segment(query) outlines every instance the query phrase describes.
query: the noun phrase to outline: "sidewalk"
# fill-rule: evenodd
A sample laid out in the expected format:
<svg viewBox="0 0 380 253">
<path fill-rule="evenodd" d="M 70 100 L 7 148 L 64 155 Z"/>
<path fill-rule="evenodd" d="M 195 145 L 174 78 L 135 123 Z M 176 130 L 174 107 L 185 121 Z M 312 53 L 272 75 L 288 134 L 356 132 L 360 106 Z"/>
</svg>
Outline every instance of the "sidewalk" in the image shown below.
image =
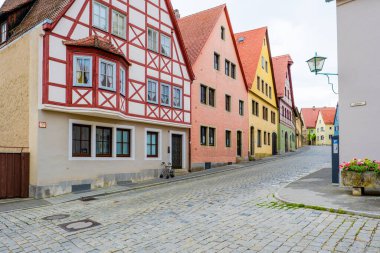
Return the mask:
<svg viewBox="0 0 380 253">
<path fill-rule="evenodd" d="M 85 192 L 77 193 L 71 193 L 55 197 L 43 199 L 22 199 L 0 200 L 0 212 L 7 212 L 16 210 L 27 209 L 63 203 L 83 199 L 81 198 L 98 197 L 130 191 L 167 184 L 211 175 L 225 172 L 233 170 L 245 168 L 267 163 L 273 161 L 286 158 L 287 157 L 295 155 L 308 150 L 308 147 L 303 147 L 295 152 L 264 158 L 259 160 L 242 162 L 238 164 L 228 165 L 198 172 L 194 172 L 181 176 L 169 179 L 155 179 L 137 183 L 133 183 L 121 186 L 118 185 L 106 188 L 102 188 Z"/>
<path fill-rule="evenodd" d="M 352 191 L 350 188 L 346 188 L 331 184 L 331 168 L 326 168 L 320 170 L 290 184 L 279 190 L 276 194 L 277 199 L 283 202 L 291 204 L 301 204 L 312 207 L 321 207 L 327 210 L 333 210 L 336 212 L 344 212 L 350 214 L 360 215 L 369 217 L 380 218 L 380 196 L 378 192 L 369 192 L 368 195 L 357 197 L 352 195 Z"/>
</svg>

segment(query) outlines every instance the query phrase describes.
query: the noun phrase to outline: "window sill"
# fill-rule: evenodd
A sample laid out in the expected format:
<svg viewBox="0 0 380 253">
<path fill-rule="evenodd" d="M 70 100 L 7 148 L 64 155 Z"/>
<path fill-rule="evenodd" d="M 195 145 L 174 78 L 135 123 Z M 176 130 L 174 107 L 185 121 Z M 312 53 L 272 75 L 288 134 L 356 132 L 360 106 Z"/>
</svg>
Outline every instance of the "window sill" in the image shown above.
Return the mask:
<svg viewBox="0 0 380 253">
<path fill-rule="evenodd" d="M 147 103 L 157 105 L 159 105 L 159 103 L 157 102 L 147 100 Z"/>
<path fill-rule="evenodd" d="M 126 35 L 123 35 L 123 36 L 112 33 L 111 32 L 112 35 L 124 40 L 126 40 Z"/>
<path fill-rule="evenodd" d="M 156 51 L 152 49 L 147 48 L 148 51 L 158 54 L 160 54 L 157 49 L 157 51 Z"/>
<path fill-rule="evenodd" d="M 108 27 L 105 29 L 98 27 L 94 25 L 93 26 L 94 28 L 103 32 L 104 32 L 108 33 L 109 31 L 108 32 Z"/>
<path fill-rule="evenodd" d="M 89 85 L 75 84 L 74 83 L 73 87 L 78 88 L 92 88 L 93 87 L 92 83 L 91 85 Z"/>
<path fill-rule="evenodd" d="M 116 92 L 116 89 L 112 88 L 103 87 L 99 86 L 99 89 L 113 92 Z"/>
</svg>

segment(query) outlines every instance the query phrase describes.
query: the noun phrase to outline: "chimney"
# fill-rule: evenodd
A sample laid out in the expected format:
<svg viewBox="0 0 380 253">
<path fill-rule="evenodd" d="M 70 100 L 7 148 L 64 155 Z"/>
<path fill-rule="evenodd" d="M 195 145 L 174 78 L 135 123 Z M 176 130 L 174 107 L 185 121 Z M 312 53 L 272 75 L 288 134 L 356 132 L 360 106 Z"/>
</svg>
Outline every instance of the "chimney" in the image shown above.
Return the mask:
<svg viewBox="0 0 380 253">
<path fill-rule="evenodd" d="M 180 13 L 178 9 L 175 9 L 174 12 L 176 18 L 178 19 L 182 18 L 181 17 Z"/>
</svg>

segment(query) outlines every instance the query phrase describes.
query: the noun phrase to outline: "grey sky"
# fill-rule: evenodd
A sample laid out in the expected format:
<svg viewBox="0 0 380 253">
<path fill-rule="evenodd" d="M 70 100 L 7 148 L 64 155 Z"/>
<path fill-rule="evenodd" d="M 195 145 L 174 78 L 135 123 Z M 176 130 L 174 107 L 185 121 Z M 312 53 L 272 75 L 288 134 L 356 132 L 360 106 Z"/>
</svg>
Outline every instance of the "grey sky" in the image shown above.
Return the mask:
<svg viewBox="0 0 380 253">
<path fill-rule="evenodd" d="M 298 107 L 325 106 L 335 106 L 337 102 L 337 96 L 332 93 L 331 88 L 327 83 L 326 77 L 312 75 L 309 70 L 305 61 L 314 55 L 316 51 L 321 55 L 328 57 L 324 69 L 327 72 L 337 72 L 336 12 L 335 7 L 335 2 L 327 4 L 324 0 L 206 0 L 172 0 L 174 8 L 178 8 L 183 16 L 187 15 L 225 3 L 227 4 L 233 27 L 235 32 L 243 31 L 265 26 L 269 27 L 269 33 L 272 52 L 273 56 L 289 53 L 292 57 L 294 62 L 292 74 L 295 100 Z M 333 82 L 337 85 L 337 79 L 334 77 Z M 0 0 L 0 5 L 5 1 Z"/>
</svg>

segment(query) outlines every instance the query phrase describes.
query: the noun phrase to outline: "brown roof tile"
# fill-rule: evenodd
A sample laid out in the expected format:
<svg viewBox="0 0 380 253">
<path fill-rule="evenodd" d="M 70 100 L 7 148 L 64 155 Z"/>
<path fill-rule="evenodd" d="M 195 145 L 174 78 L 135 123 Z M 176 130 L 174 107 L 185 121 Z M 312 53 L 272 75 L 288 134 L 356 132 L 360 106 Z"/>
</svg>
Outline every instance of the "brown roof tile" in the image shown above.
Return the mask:
<svg viewBox="0 0 380 253">
<path fill-rule="evenodd" d="M 0 9 L 0 15 L 3 14 L 10 12 L 19 8 L 25 5 L 26 4 L 30 3 L 36 0 L 6 0 L 3 4 Z"/>
</svg>

